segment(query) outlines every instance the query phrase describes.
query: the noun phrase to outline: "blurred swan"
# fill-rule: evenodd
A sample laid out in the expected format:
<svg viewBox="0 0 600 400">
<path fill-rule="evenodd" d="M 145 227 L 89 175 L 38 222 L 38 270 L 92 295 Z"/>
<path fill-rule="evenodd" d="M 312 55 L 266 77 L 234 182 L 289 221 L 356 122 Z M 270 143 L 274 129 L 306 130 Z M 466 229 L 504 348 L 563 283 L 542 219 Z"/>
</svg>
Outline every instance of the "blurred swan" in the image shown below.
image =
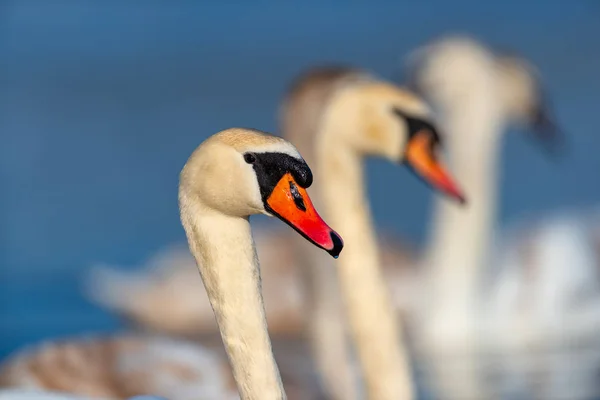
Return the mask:
<svg viewBox="0 0 600 400">
<path fill-rule="evenodd" d="M 339 388 L 352 386 L 349 374 L 344 371 L 351 364 L 346 355 L 344 332 L 338 297 L 342 298 L 360 365 L 365 378 L 367 397 L 377 399 L 409 399 L 414 397 L 412 375 L 404 344 L 402 328 L 397 326 L 398 321 L 383 273 L 370 211 L 363 168 L 365 159 L 371 156 L 381 157 L 395 163 L 405 163 L 426 181 L 455 199 L 463 201 L 459 190 L 436 160 L 439 139 L 426 104 L 414 94 L 355 69 L 340 67 L 317 67 L 309 70 L 297 78 L 286 95 L 281 114 L 283 135 L 296 145 L 313 167 L 316 176 L 312 191 L 315 201 L 323 205 L 324 213 L 344 237 L 347 245 L 345 252 L 335 264 L 335 270 L 303 243 L 298 241 L 296 249 L 310 275 L 309 281 L 314 293 L 312 335 L 314 350 L 330 396 L 341 399 L 356 398 L 351 388 L 342 393 Z"/>
<path fill-rule="evenodd" d="M 0 400 L 90 400 L 90 397 L 86 397 L 76 396 L 65 393 L 43 391 L 16 389 L 0 389 Z M 140 395 L 138 396 L 131 397 L 126 400 L 168 400 L 163 397 L 147 395 Z M 102 398 L 97 400 L 103 400 Z"/>
<path fill-rule="evenodd" d="M 438 112 L 440 125 L 444 128 L 444 136 L 451 167 L 469 199 L 468 207 L 460 208 L 441 199 L 436 200 L 431 239 L 426 250 L 422 268 L 426 271 L 423 282 L 426 289 L 412 314 L 417 348 L 425 358 L 425 368 L 439 398 L 458 399 L 475 399 L 490 398 L 478 356 L 482 348 L 481 318 L 487 312 L 481 309 L 481 282 L 483 273 L 494 263 L 490 257 L 495 221 L 499 159 L 501 138 L 508 125 L 515 123 L 534 127 L 540 138 L 557 139 L 556 132 L 549 117 L 535 69 L 522 58 L 495 54 L 471 38 L 452 35 L 436 41 L 416 51 L 411 58 L 410 74 L 413 86 L 430 101 Z M 460 366 L 448 369 L 448 362 L 455 358 Z"/>
<path fill-rule="evenodd" d="M 71 395 L 67 393 L 53 392 L 35 390 L 21 389 L 0 389 L 0 400 L 90 400 L 91 397 Z M 110 399 L 97 399 L 100 400 L 112 400 Z"/>
<path fill-rule="evenodd" d="M 58 392 L 95 399 L 122 399 L 141 394 L 152 394 L 175 400 L 197 399 L 216 400 L 238 398 L 233 380 L 224 357 L 204 347 L 188 342 L 161 337 L 130 335 L 75 337 L 52 341 L 30 346 L 10 356 L 0 367 L 0 387 L 22 391 L 28 390 L 33 391 Z"/>
</svg>

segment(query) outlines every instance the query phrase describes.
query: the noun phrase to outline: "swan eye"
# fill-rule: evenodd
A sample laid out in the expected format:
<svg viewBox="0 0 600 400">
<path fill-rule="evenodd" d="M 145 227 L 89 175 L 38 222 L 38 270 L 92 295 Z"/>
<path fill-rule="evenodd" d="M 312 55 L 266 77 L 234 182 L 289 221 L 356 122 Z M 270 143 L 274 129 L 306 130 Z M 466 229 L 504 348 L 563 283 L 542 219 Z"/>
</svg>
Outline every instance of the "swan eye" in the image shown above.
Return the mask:
<svg viewBox="0 0 600 400">
<path fill-rule="evenodd" d="M 248 164 L 252 164 L 255 163 L 256 159 L 254 155 L 250 153 L 246 153 L 245 155 L 244 153 L 244 159 Z"/>
</svg>

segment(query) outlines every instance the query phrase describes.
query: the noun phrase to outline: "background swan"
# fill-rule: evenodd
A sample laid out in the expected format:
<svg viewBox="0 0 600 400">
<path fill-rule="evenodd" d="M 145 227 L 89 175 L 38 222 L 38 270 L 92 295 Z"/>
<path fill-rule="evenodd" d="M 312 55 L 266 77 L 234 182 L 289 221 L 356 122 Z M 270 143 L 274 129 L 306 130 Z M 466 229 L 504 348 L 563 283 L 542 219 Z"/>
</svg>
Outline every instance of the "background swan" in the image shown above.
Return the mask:
<svg viewBox="0 0 600 400">
<path fill-rule="evenodd" d="M 3 400 L 88 400 L 91 398 L 84 396 L 78 396 L 65 393 L 55 392 L 48 392 L 35 390 L 19 389 L 0 389 L 0 399 Z M 100 400 L 113 400 L 111 399 L 97 399 Z"/>
<path fill-rule="evenodd" d="M 131 333 L 111 336 L 90 336 L 65 338 L 30 346 L 15 353 L 0 365 L 0 386 L 6 388 L 66 393 L 70 395 L 96 399 L 122 399 L 141 394 L 152 394 L 175 400 L 199 399 L 214 400 L 238 398 L 230 371 L 223 355 L 196 344 L 162 337 L 142 336 Z"/>
<path fill-rule="evenodd" d="M 313 339 L 322 372 L 328 380 L 344 384 L 351 381 L 349 372 L 339 380 L 339 372 L 351 364 L 344 355 L 342 322 L 330 316 L 340 315 L 335 297 L 342 298 L 365 381 L 367 397 L 382 399 L 412 398 L 414 394 L 409 362 L 391 297 L 385 284 L 367 197 L 364 170 L 365 158 L 375 155 L 396 163 L 406 163 L 427 182 L 456 199 L 462 200 L 460 191 L 435 158 L 438 142 L 437 130 L 430 122 L 430 111 L 424 102 L 412 93 L 369 75 L 363 71 L 340 67 L 322 67 L 309 70 L 298 78 L 290 88 L 282 112 L 282 130 L 287 139 L 296 143 L 313 165 L 318 176 L 315 180 L 315 201 L 322 205 L 326 215 L 338 226 L 348 244 L 346 252 L 336 264 L 337 278 L 340 283 L 339 295 L 335 287 L 336 275 L 331 267 L 325 268 L 315 252 L 299 242 L 297 252 L 312 255 L 305 259 L 316 298 Z M 341 197 L 343 202 L 334 200 Z"/>
<path fill-rule="evenodd" d="M 497 335 L 520 335 L 514 330 L 506 327 L 501 331 L 484 328 L 485 321 L 494 320 L 498 315 L 489 315 L 490 310 L 481 306 L 490 295 L 481 287 L 486 272 L 499 262 L 492 257 L 496 206 L 500 139 L 507 127 L 515 123 L 536 128 L 539 137 L 556 141 L 557 136 L 547 109 L 535 69 L 523 58 L 496 55 L 471 38 L 457 36 L 439 40 L 417 51 L 413 56 L 412 79 L 416 86 L 438 109 L 441 125 L 444 129 L 451 164 L 471 201 L 468 208 L 458 209 L 452 205 L 438 201 L 432 235 L 423 265 L 427 270 L 427 291 L 415 317 L 419 349 L 426 354 L 426 365 L 440 398 L 480 399 L 492 396 L 491 387 L 486 384 L 486 365 L 492 361 L 481 357 L 497 339 Z M 445 365 L 453 359 L 460 360 L 460 368 L 448 369 Z M 518 317 L 510 321 L 518 325 Z"/>
</svg>

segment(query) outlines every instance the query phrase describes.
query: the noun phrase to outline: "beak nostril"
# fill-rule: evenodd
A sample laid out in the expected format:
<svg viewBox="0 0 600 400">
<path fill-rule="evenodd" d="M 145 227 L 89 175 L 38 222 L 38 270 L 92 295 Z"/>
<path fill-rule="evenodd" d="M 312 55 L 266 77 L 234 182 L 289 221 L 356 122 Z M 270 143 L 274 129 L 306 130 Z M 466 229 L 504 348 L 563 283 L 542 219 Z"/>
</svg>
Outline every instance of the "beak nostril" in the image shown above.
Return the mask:
<svg viewBox="0 0 600 400">
<path fill-rule="evenodd" d="M 290 191 L 292 195 L 295 204 L 298 209 L 304 212 L 306 212 L 307 209 L 302 196 L 299 192 L 297 186 L 291 181 L 289 181 Z"/>
<path fill-rule="evenodd" d="M 311 201 L 310 196 L 302 186 L 294 180 L 292 175 L 289 171 L 280 179 L 271 192 L 264 201 L 264 207 L 267 212 L 277 217 L 294 229 L 310 242 L 334 256 L 338 254 L 341 250 L 342 240 L 323 220 L 319 215 Z M 331 234 L 337 237 L 334 239 Z"/>
</svg>

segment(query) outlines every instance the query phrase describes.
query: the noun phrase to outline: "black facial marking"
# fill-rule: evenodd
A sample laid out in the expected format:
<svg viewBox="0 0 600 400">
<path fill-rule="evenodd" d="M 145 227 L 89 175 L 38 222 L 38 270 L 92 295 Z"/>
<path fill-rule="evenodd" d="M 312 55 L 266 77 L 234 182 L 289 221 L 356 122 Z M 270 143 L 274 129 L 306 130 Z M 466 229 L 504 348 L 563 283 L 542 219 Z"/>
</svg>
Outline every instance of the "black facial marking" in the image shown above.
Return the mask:
<svg viewBox="0 0 600 400">
<path fill-rule="evenodd" d="M 564 134 L 556 122 L 551 112 L 551 106 L 547 98 L 543 98 L 537 102 L 536 106 L 530 111 L 530 122 L 534 137 L 539 140 L 547 152 L 549 154 L 555 157 L 559 157 L 563 155 L 567 146 L 567 142 Z"/>
<path fill-rule="evenodd" d="M 436 155 L 435 148 L 442 145 L 442 141 L 440 136 L 436 128 L 430 123 L 420 118 L 414 117 L 407 114 L 403 111 L 399 109 L 394 107 L 393 112 L 399 117 L 407 124 L 408 128 L 408 141 L 410 141 L 417 133 L 421 132 L 421 134 L 425 133 L 431 136 L 432 139 L 430 143 L 431 149 L 430 147 L 431 156 L 435 159 Z"/>
<path fill-rule="evenodd" d="M 441 142 L 441 139 L 438 133 L 436 128 L 430 123 L 420 118 L 412 116 L 399 109 L 394 107 L 393 110 L 394 114 L 401 118 L 407 124 L 408 128 L 409 136 L 409 140 L 417 133 L 421 131 L 425 131 L 429 132 L 433 139 L 432 143 L 436 144 Z"/>
<path fill-rule="evenodd" d="M 290 187 L 290 191 L 293 197 L 294 201 L 295 204 L 298 209 L 304 212 L 306 212 L 306 207 L 302 196 L 299 192 L 298 189 L 294 183 L 290 181 L 289 183 Z"/>
<path fill-rule="evenodd" d="M 279 153 L 269 152 L 267 153 L 252 153 L 255 159 L 252 164 L 256 174 L 259 185 L 262 199 L 266 206 L 266 201 L 277 184 L 286 173 L 290 173 L 298 185 L 303 188 L 308 188 L 312 183 L 313 178 L 312 173 L 306 162 L 284 153 Z"/>
</svg>

